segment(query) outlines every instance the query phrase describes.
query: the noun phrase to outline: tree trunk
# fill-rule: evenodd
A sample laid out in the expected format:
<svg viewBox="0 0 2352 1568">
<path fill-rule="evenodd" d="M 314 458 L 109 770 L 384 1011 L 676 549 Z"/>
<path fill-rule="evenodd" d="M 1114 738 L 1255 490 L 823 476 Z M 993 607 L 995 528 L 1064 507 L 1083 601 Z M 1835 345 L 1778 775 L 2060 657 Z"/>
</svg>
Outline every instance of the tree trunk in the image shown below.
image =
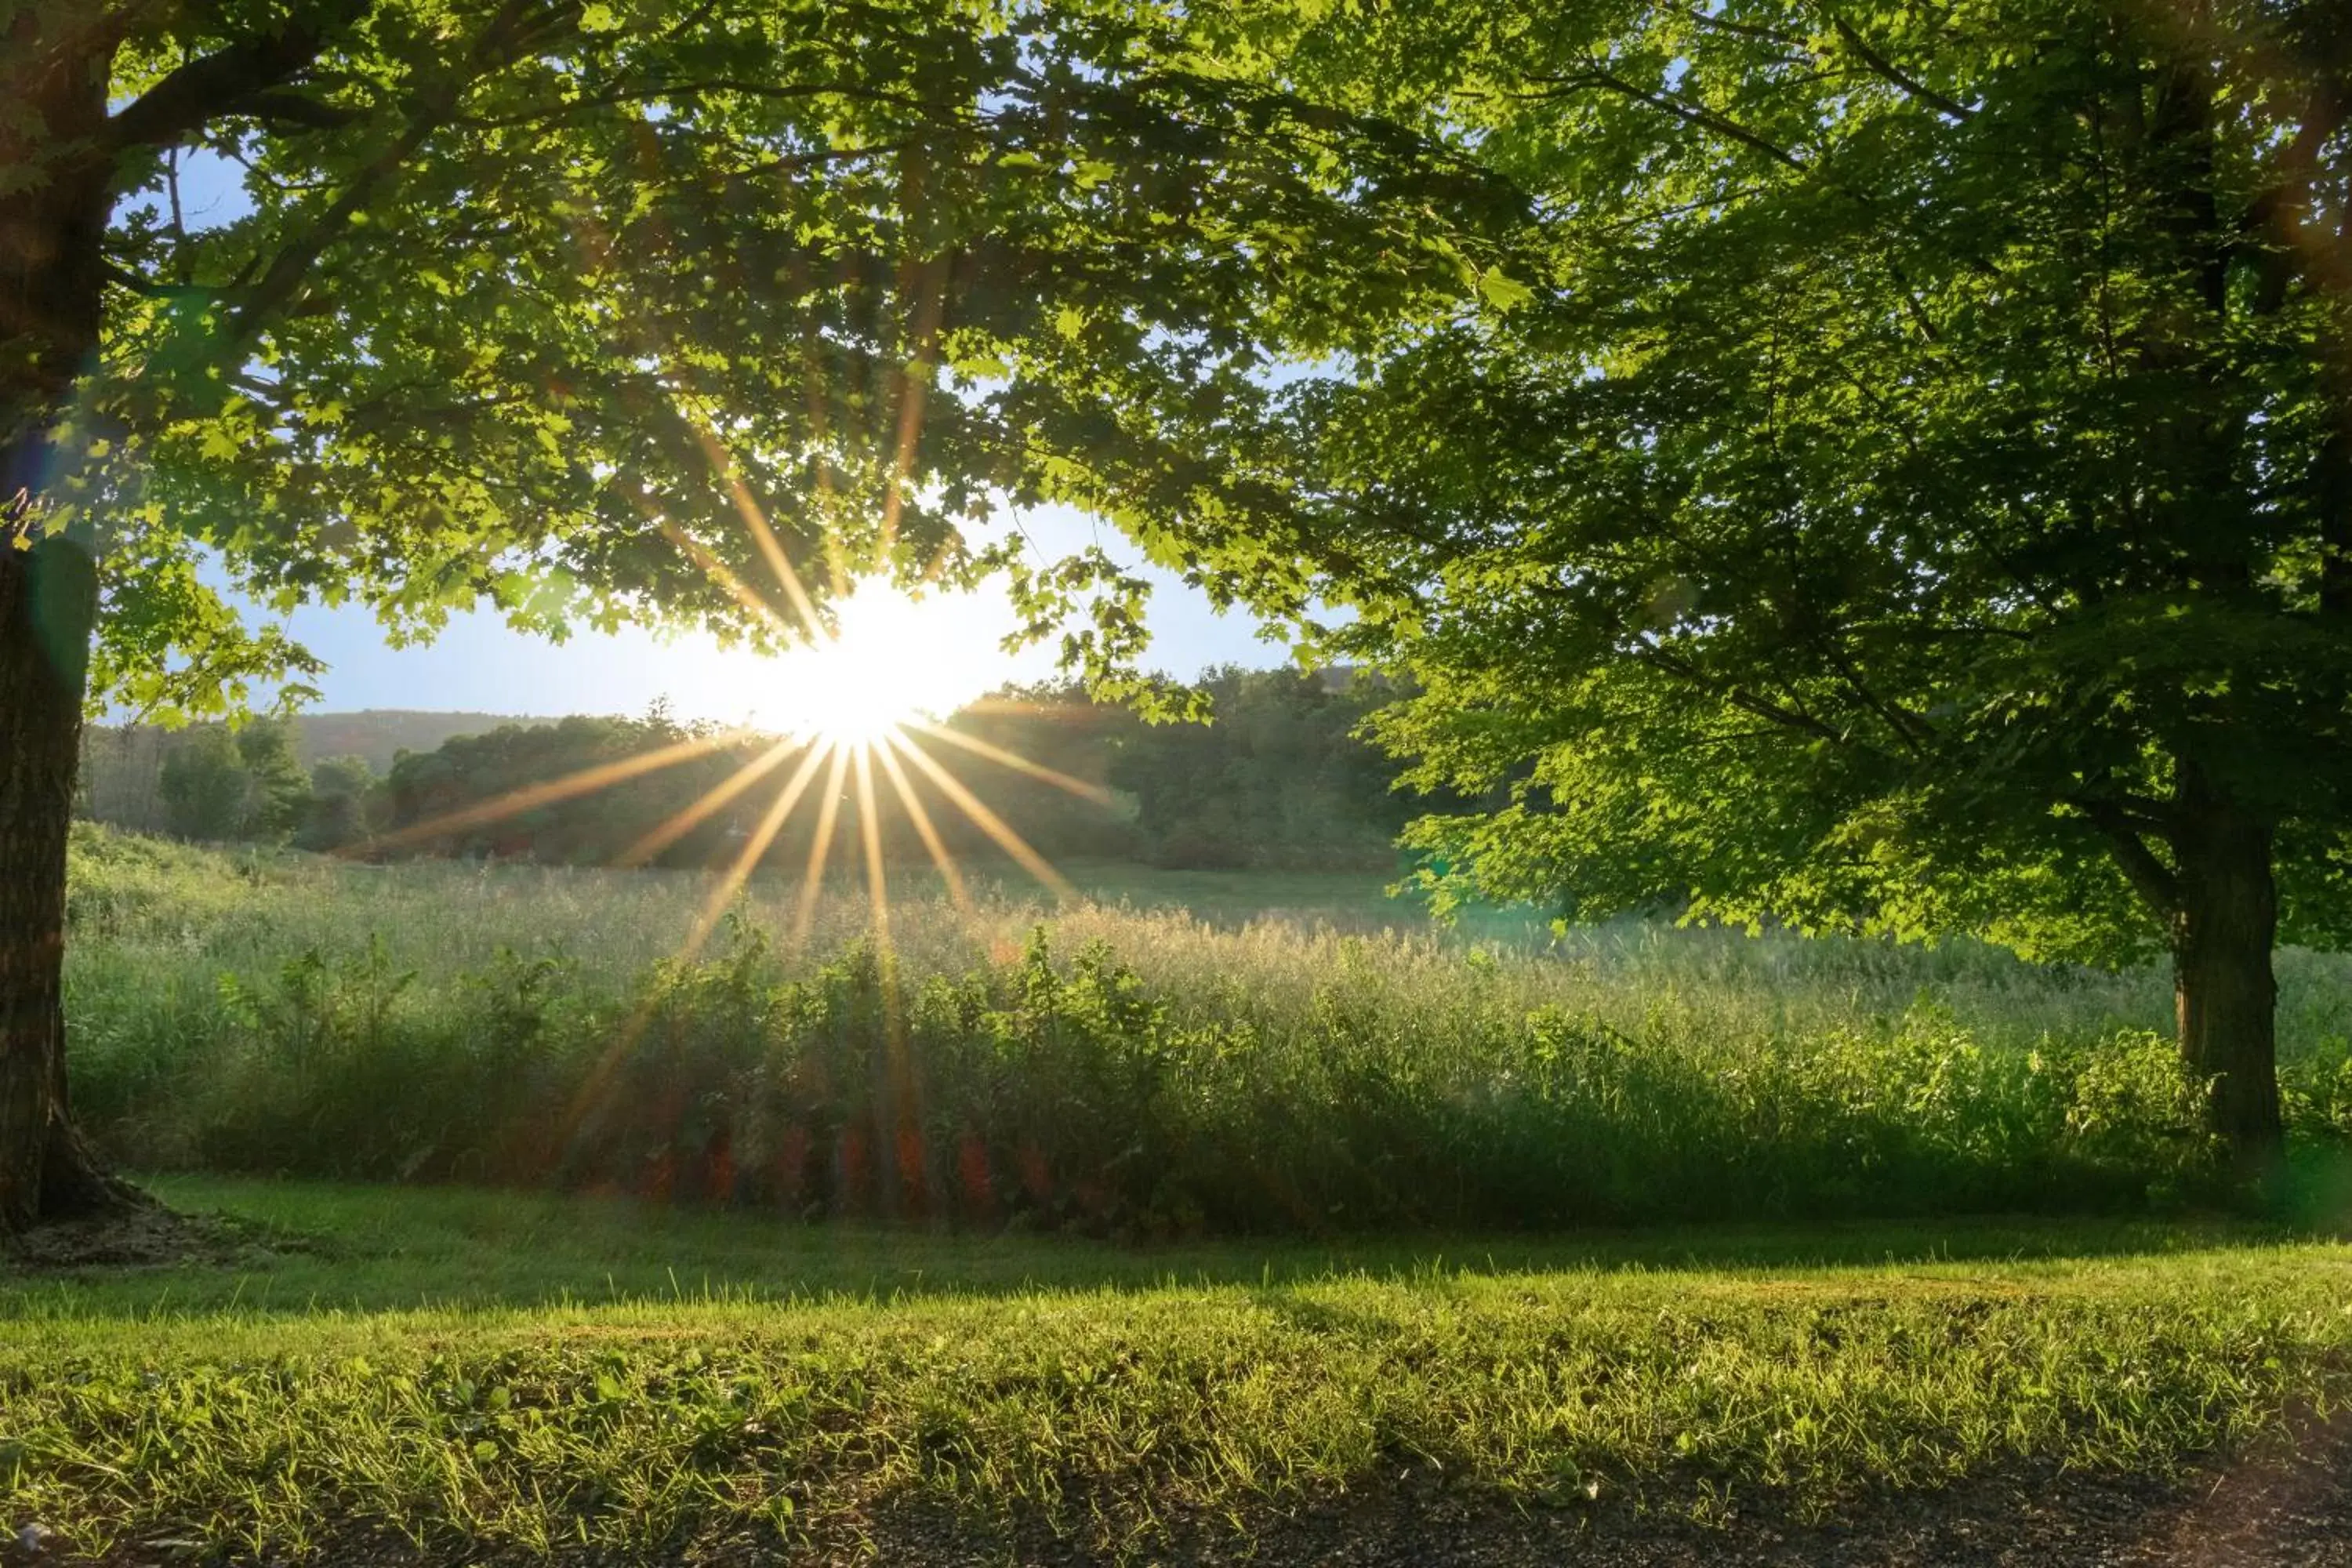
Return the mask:
<svg viewBox="0 0 2352 1568">
<path fill-rule="evenodd" d="M 83 677 L 96 599 L 94 563 L 76 541 L 52 537 L 33 549 L 0 548 L 0 1234 L 125 1202 L 126 1189 L 103 1174 L 72 1126 L 67 1110 L 62 985 L 67 849 L 83 700 Z"/>
<path fill-rule="evenodd" d="M 128 1201 L 128 1190 L 101 1173 L 68 1118 L 62 1005 L 66 854 L 97 590 L 93 556 L 79 539 L 57 532 L 49 499 L 78 468 L 59 439 L 62 418 L 100 345 L 109 168 L 102 148 L 113 23 L 108 8 L 22 7 L 0 46 L 0 1235 L 50 1218 Z"/>
<path fill-rule="evenodd" d="M 2284 1132 L 2276 1074 L 2275 1027 L 2276 987 L 2271 964 L 2278 919 L 2270 826 L 2230 805 L 2214 802 L 2196 813 L 2176 840 L 2178 899 L 2172 924 L 2179 1043 L 2189 1070 L 2210 1082 L 2208 1125 L 2223 1140 L 2242 1175 L 2260 1177 L 2273 1168 L 2283 1151 Z"/>
</svg>

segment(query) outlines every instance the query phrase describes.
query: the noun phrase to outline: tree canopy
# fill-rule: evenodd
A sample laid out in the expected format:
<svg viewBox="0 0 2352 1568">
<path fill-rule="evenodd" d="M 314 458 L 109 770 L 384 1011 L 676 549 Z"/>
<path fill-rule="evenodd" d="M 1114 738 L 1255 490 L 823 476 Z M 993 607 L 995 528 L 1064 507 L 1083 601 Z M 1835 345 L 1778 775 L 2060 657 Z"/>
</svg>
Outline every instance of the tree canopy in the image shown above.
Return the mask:
<svg viewBox="0 0 2352 1568">
<path fill-rule="evenodd" d="M 429 633 L 452 607 L 486 602 L 548 633 L 661 614 L 777 636 L 743 588 L 796 624 L 799 597 L 869 571 L 955 578 L 984 557 L 958 529 L 1013 500 L 1066 488 L 1096 363 L 1181 375 L 1193 340 L 1318 342 L 1411 292 L 1433 258 L 1409 237 L 1412 161 L 1346 117 L 1312 111 L 1260 84 L 1211 77 L 1168 23 L 1128 7 L 793 4 L 462 6 L 343 2 L 294 8 L 157 7 L 116 47 L 104 146 L 116 163 L 103 353 L 58 443 L 86 439 L 98 461 L 43 521 L 99 528 L 107 587 L 98 689 L 163 711 L 235 702 L 256 679 L 305 668 L 302 652 L 269 632 L 241 636 L 200 559 L 265 604 L 362 601 L 399 636 Z M 207 226 L 183 212 L 177 172 L 194 157 L 241 166 L 248 210 Z M 1331 275 L 1301 264 L 1338 227 L 1395 264 Z M 1370 169 L 1398 188 L 1339 203 L 1334 184 Z"/>
<path fill-rule="evenodd" d="M 165 824 L 176 836 L 199 839 L 283 839 L 303 824 L 311 804 L 311 783 L 294 753 L 291 740 L 281 721 L 261 721 L 233 733 L 219 725 L 202 728 L 162 760 L 157 791 Z"/>
<path fill-rule="evenodd" d="M 2340 4 L 1727 4 L 1685 8 L 1569 2 L 1431 5 L 1308 22 L 1278 45 L 1276 70 L 1339 103 L 1381 109 L 1525 192 L 1531 220 L 1462 310 L 1416 321 L 1236 418 L 1200 419 L 1139 387 L 1138 414 L 1276 499 L 1238 548 L 1181 496 L 1149 502 L 1165 548 L 1234 570 L 1269 607 L 1348 606 L 1324 646 L 1412 671 L 1423 688 L 1386 725 L 1430 781 L 1512 793 L 1504 810 L 1423 823 L 1415 835 L 1456 883 L 1592 915 L 1670 898 L 1698 917 L 1921 936 L 1975 931 L 2038 956 L 2120 962 L 2168 947 L 2182 975 L 2182 1036 L 2232 1137 L 2272 1140 L 2269 949 L 2274 933 L 2334 943 L 2348 935 L 2341 873 L 2352 766 L 2352 258 L 2346 121 L 2352 34 Z M 1256 558 L 1266 538 L 1299 541 L 1275 569 Z"/>
<path fill-rule="evenodd" d="M 221 583 L 275 610 L 306 600 L 371 605 L 395 637 L 428 635 L 453 607 L 485 603 L 541 632 L 660 616 L 767 641 L 809 634 L 830 587 L 862 572 L 950 582 L 1004 560 L 967 530 L 1009 500 L 1102 498 L 1104 468 L 1132 480 L 1196 464 L 1185 449 L 1118 434 L 1102 412 L 1118 377 L 1179 387 L 1204 411 L 1264 371 L 1269 351 L 1318 355 L 1455 286 L 1482 242 L 1468 210 L 1508 195 L 1436 146 L 1224 62 L 1213 8 L 854 0 L 259 0 L 92 7 L 77 0 L 16 0 L 0 20 L 0 1227 L 99 1191 L 67 1130 L 58 961 L 75 745 L 85 702 L 110 697 L 165 715 L 216 710 L 311 666 L 282 632 L 242 624 Z M 1139 644 L 1135 584 L 1097 557 L 1024 570 L 1024 595 L 1043 618 L 1096 606 L 1072 656 L 1106 679 Z M 178 198 L 189 159 L 243 169 L 246 208 L 211 224 Z M 1337 244 L 1360 264 L 1317 264 Z"/>
</svg>

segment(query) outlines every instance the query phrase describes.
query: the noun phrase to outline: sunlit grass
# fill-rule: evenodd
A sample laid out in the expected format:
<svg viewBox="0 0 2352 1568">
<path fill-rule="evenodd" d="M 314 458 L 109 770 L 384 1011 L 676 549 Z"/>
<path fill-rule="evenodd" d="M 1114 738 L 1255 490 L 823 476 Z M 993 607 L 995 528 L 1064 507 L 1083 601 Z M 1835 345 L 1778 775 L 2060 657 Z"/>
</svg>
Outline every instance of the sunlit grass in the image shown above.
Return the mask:
<svg viewBox="0 0 2352 1568">
<path fill-rule="evenodd" d="M 943 899 L 932 867 L 882 868 L 866 842 L 866 879 L 891 900 L 826 900 L 785 882 L 508 869 L 335 868 L 293 858 L 230 859 L 93 835 L 79 851 L 71 1000 L 79 1112 L 117 1157 L 171 1168 L 593 1187 L 815 1217 L 866 1215 L 1150 1236 L 1425 1225 L 1486 1227 L 1766 1216 L 2174 1210 L 2216 1200 L 2193 1090 L 2161 1030 L 2165 993 L 2150 977 L 2042 972 L 1981 950 L 1919 951 L 1624 927 L 1543 948 L 1275 917 L 1223 928 L 1175 910 L 1036 902 L 984 886 L 963 905 Z M 2285 1075 L 2305 1214 L 2334 1213 L 2352 1115 L 2352 1052 L 2321 1028 L 2346 994 L 2330 963 L 2299 954 Z"/>
<path fill-rule="evenodd" d="M 2279 1434 L 2290 1406 L 2326 1413 L 2352 1394 L 2352 1248 L 2102 1226 L 1675 1232 L 1597 1243 L 1237 1247 L 1135 1250 L 834 1229 L 784 1233 L 747 1215 L 688 1217 L 582 1201 L 179 1182 L 167 1194 L 319 1236 L 330 1251 L 129 1278 L 20 1286 L 0 1297 L 0 1493 L 13 1515 L 68 1531 L 81 1546 L 161 1537 L 299 1552 L 383 1529 L 474 1553 L 583 1542 L 622 1553 L 679 1549 L 695 1541 L 843 1540 L 909 1506 L 940 1509 L 982 1533 L 1017 1519 L 1110 1541 L 1182 1519 L 1246 1522 L 1267 1509 L 1382 1488 L 1426 1468 L 1466 1499 L 1570 1509 L 1631 1497 L 1673 1513 L 1729 1488 L 1769 1505 L 1834 1513 L 1876 1486 L 1933 1487 L 2024 1461 L 2147 1471 Z"/>
<path fill-rule="evenodd" d="M 977 908 L 957 911 L 937 870 L 918 864 L 892 868 L 893 896 L 911 911 L 896 934 L 908 973 L 954 969 L 1045 922 L 1064 952 L 1102 938 L 1173 985 L 1210 984 L 1285 996 L 1308 995 L 1349 952 L 1395 998 L 1427 996 L 1443 1011 L 1467 998 L 1514 1009 L 1547 1005 L 1597 1008 L 1614 1024 L 1638 1024 L 1657 1006 L 1701 1008 L 1728 1024 L 1868 1022 L 1925 1001 L 1948 1009 L 1964 1025 L 2011 1043 L 2116 1026 L 2167 1030 L 2173 1005 L 2169 978 L 2156 966 L 2116 974 L 2038 968 L 1969 942 L 1922 948 L 1618 922 L 1551 942 L 1539 919 L 1496 910 L 1447 934 L 1411 905 L 1386 898 L 1377 874 L 1161 871 L 1126 864 L 1072 863 L 1062 868 L 1084 898 L 1057 910 L 1019 868 L 1002 861 L 967 871 Z M 503 950 L 572 956 L 590 973 L 619 979 L 673 953 L 712 893 L 719 873 L 416 861 L 371 867 L 268 849 L 220 852 L 89 830 L 73 897 L 73 979 L 89 1006 L 202 999 L 221 970 L 269 970 L 305 947 L 351 953 L 381 938 L 393 962 L 430 982 L 487 968 Z M 2282 1050 L 2291 1058 L 2352 1037 L 2352 957 L 2289 949 L 2279 953 Z M 747 879 L 733 910 L 784 940 L 803 890 L 797 878 L 766 870 Z M 860 873 L 819 904 L 805 946 L 827 953 L 869 928 Z"/>
</svg>

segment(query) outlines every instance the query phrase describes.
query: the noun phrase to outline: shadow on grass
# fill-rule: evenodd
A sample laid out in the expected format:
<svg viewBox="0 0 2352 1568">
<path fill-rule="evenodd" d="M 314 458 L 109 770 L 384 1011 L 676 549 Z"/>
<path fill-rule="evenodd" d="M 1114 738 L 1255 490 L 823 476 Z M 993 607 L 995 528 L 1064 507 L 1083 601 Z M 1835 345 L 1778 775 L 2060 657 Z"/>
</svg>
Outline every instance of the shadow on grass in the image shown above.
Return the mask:
<svg viewBox="0 0 2352 1568">
<path fill-rule="evenodd" d="M 866 1225 L 812 1225 L 754 1212 L 677 1209 L 622 1199 L 452 1188 L 402 1188 L 170 1177 L 151 1184 L 164 1201 L 188 1213 L 229 1215 L 251 1244 L 231 1258 L 173 1268 L 0 1275 L 0 1315 L 108 1318 L 232 1310 L 264 1313 L 418 1309 L 539 1309 L 549 1305 L 1118 1290 L 1181 1285 L 1277 1285 L 1354 1274 L 1397 1278 L 1464 1274 L 1908 1268 L 2088 1259 L 2256 1246 L 2311 1237 L 2315 1227 L 2207 1217 L 2174 1221 L 2021 1218 L 1681 1227 L 1540 1237 L 1424 1234 L 1318 1240 L 1253 1238 L 1123 1246 L 1082 1237 L 1014 1233 L 956 1234 Z"/>
</svg>

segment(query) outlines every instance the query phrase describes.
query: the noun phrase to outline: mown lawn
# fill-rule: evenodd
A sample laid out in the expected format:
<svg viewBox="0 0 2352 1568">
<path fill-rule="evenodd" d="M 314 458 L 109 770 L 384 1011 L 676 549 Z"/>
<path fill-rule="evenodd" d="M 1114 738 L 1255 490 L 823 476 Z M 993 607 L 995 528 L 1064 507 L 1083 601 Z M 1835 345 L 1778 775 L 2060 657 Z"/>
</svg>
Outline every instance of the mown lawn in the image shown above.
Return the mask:
<svg viewBox="0 0 2352 1568">
<path fill-rule="evenodd" d="M 2352 1246 L 2224 1226 L 2047 1222 L 1658 1232 L 1548 1241 L 1454 1238 L 1120 1248 L 1066 1238 L 808 1226 L 588 1199 L 173 1179 L 157 1184 L 176 1205 L 242 1215 L 252 1245 L 228 1262 L 166 1270 L 0 1278 L 0 1523 L 53 1529 L 83 1551 L 156 1541 L 333 1557 L 352 1540 L 412 1539 L 442 1554 L 564 1549 L 671 1553 L 715 1542 L 845 1541 L 895 1510 L 929 1510 L 975 1531 L 1045 1529 L 1114 1543 L 1203 1518 L 1244 1535 L 1263 1510 L 1435 1477 L 1452 1492 L 1544 1510 L 1631 1503 L 1681 1517 L 1738 1495 L 1830 1515 L 1885 1487 L 1926 1489 L 2026 1463 L 2160 1473 L 2191 1456 L 2258 1447 L 2352 1400 Z"/>
</svg>

